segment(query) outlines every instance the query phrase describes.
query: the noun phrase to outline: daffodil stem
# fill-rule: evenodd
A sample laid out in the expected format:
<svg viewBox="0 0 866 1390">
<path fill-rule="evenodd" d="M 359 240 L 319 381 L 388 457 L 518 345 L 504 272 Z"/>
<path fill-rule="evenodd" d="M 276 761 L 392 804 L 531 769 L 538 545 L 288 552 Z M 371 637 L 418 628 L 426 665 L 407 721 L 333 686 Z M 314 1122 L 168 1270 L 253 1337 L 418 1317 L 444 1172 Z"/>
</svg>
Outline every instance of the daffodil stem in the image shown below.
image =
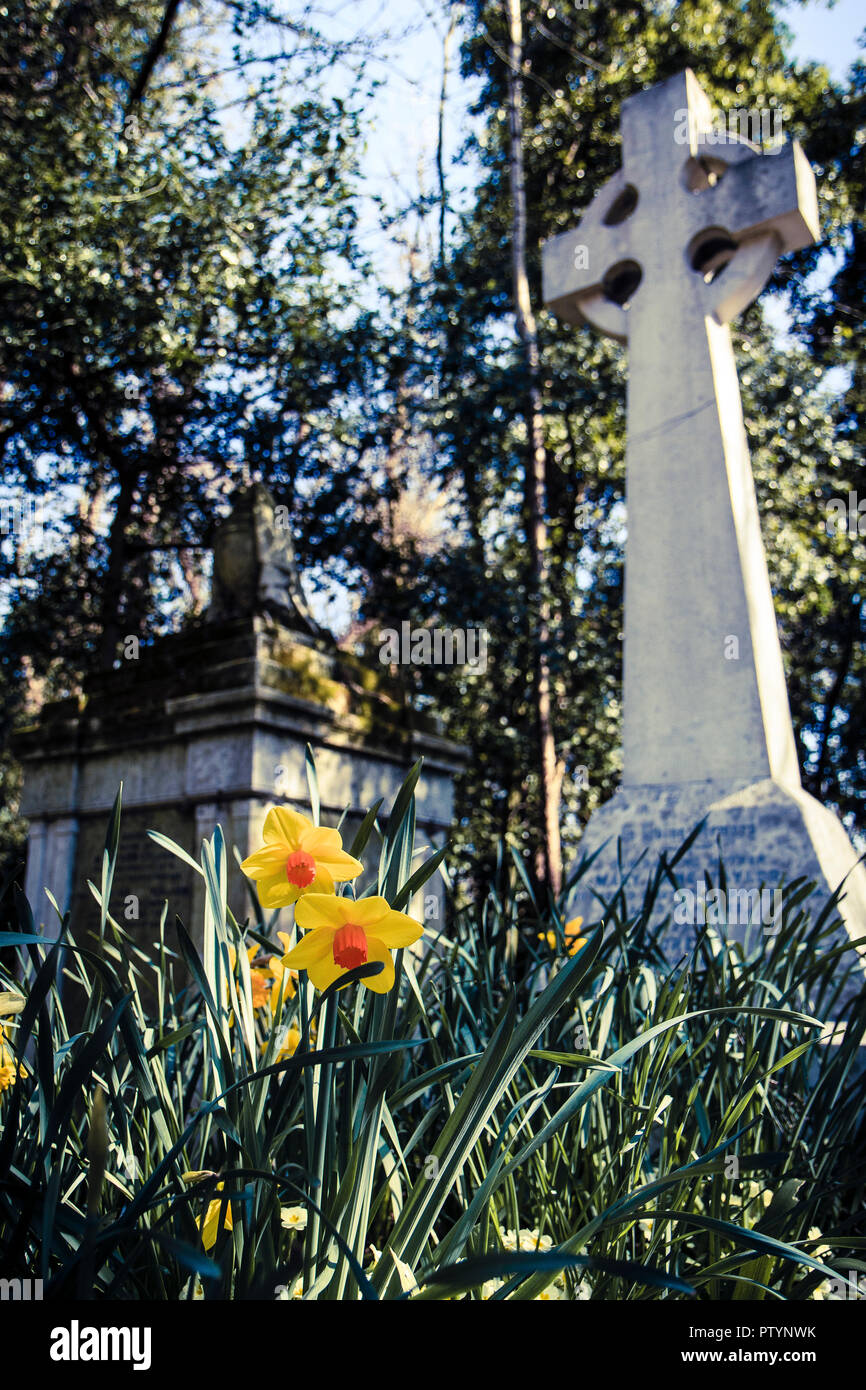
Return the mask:
<svg viewBox="0 0 866 1390">
<path fill-rule="evenodd" d="M 317 1086 L 313 1167 L 313 1188 L 311 1196 L 317 1207 L 324 1209 L 326 1200 L 325 1176 L 331 1104 L 333 1064 L 324 1064 L 316 1069 Z M 318 1273 L 318 1252 L 320 1221 L 318 1210 L 311 1209 L 306 1234 L 304 1266 L 304 1286 L 306 1291 Z M 334 1048 L 338 1013 L 336 996 L 332 996 L 326 1002 L 323 1009 L 322 1038 L 321 1046 L 324 1051 Z"/>
</svg>

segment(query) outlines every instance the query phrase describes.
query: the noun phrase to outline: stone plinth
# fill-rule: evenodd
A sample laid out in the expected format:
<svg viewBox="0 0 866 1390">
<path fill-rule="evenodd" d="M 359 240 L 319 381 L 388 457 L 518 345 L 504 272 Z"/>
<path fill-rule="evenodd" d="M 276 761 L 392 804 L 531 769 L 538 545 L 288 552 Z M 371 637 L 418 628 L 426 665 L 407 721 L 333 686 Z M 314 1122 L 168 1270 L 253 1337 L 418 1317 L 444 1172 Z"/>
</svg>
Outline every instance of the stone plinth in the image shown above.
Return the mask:
<svg viewBox="0 0 866 1390">
<path fill-rule="evenodd" d="M 419 843 L 442 845 L 452 822 L 452 779 L 465 760 L 465 751 L 442 737 L 435 721 L 406 707 L 392 683 L 320 638 L 288 629 L 268 614 L 256 614 L 205 624 L 163 639 L 118 669 L 104 672 L 89 684 L 85 698 L 47 706 L 37 726 L 17 732 L 16 751 L 25 771 L 21 813 L 31 821 L 26 889 L 37 923 L 54 934 L 55 918 L 43 888 L 50 887 L 62 909 L 70 905 L 74 931 L 93 925 L 97 908 L 85 884 L 88 877 L 98 884 L 107 821 L 120 781 L 124 783 L 122 831 L 112 902 L 113 914 L 143 940 L 153 940 L 164 898 L 196 937 L 202 920 L 201 878 L 146 836 L 147 829 L 162 830 L 198 860 L 201 842 L 219 824 L 243 858 L 259 846 L 265 814 L 280 803 L 310 813 L 304 750 L 309 742 L 316 756 L 324 824 L 336 825 L 344 810 L 350 812 L 343 837 L 349 841 L 363 813 L 381 797 L 385 816 L 410 766 L 422 755 L 425 762 L 416 800 Z M 412 907 L 434 926 L 444 920 L 440 878 L 435 877 Z M 241 921 L 252 912 L 243 877 L 230 860 L 230 904 Z"/>
<path fill-rule="evenodd" d="M 727 790 L 709 782 L 623 786 L 594 814 L 581 843 L 582 856 L 599 853 L 585 880 L 578 884 L 569 912 L 583 915 L 587 923 L 605 917 L 605 909 L 623 880 L 629 916 L 641 908 L 647 883 L 656 872 L 661 854 L 670 859 L 705 817 L 703 829 L 672 871 L 677 884 L 695 898 L 699 920 L 704 920 L 698 900 L 707 873 L 716 889 L 720 885 L 719 860 L 725 866 L 726 896 L 717 905 L 717 923 L 726 934 L 755 941 L 779 929 L 774 891 L 801 878 L 811 880 L 817 887 L 801 906 L 816 916 L 839 884 L 846 880 L 840 910 L 853 935 L 858 923 L 866 921 L 866 872 L 838 819 L 805 791 L 768 779 Z M 666 954 L 673 960 L 691 952 L 696 937 L 693 923 L 677 919 L 674 885 L 665 879 L 651 921 L 654 926 L 671 916 L 664 938 Z M 688 901 L 681 895 L 678 901 L 684 908 Z M 622 872 L 617 861 L 621 846 Z"/>
</svg>

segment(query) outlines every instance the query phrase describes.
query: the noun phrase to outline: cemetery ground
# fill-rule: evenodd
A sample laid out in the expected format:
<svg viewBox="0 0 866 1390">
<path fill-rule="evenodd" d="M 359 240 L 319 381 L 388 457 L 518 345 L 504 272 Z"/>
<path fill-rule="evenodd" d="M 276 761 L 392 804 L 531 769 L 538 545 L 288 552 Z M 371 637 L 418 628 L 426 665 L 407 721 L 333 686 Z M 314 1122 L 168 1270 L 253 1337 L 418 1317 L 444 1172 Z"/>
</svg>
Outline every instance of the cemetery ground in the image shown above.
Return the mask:
<svg viewBox="0 0 866 1390">
<path fill-rule="evenodd" d="M 383 824 L 374 807 L 348 843 L 319 826 L 315 765 L 309 761 L 311 817 L 276 811 L 266 826 L 263 849 L 249 858 L 250 911 L 240 923 L 226 905 L 228 847 L 219 828 L 203 846 L 200 864 L 155 832 L 205 886 L 204 921 L 182 923 L 166 907 L 149 943 L 130 937 L 113 897 L 122 798 L 114 806 L 88 928 L 73 938 L 65 918 L 51 940 L 34 933 L 30 907 L 17 889 L 1 955 L 0 1252 L 4 1277 L 51 1300 L 264 1300 L 677 1301 L 701 1304 L 855 1299 L 862 1285 L 864 1072 L 856 1064 L 866 1016 L 863 992 L 832 1044 L 823 1026 L 844 989 L 853 951 L 834 943 L 833 904 L 813 920 L 801 908 L 809 885 L 789 886 L 773 930 L 738 942 L 699 922 L 686 957 L 671 965 L 651 924 L 662 869 L 636 901 L 626 881 L 606 911 L 608 927 L 564 921 L 554 904 L 539 903 L 521 856 L 503 845 L 496 884 L 484 900 L 462 908 L 443 932 L 412 919 L 412 903 L 443 858 L 413 855 L 415 767 Z M 351 885 L 363 864 L 375 871 L 369 890 L 355 901 Z M 288 859 L 294 877 L 274 875 L 275 860 Z M 293 950 L 292 913 L 306 934 Z"/>
</svg>

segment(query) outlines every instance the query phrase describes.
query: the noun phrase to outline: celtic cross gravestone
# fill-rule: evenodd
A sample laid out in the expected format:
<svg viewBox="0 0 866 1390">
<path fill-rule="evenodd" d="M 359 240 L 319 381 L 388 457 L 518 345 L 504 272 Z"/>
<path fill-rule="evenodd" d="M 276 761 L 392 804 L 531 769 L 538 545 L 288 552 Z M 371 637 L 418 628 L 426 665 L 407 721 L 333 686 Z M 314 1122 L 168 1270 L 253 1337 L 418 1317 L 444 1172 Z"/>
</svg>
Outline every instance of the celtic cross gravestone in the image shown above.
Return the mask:
<svg viewBox="0 0 866 1390">
<path fill-rule="evenodd" d="M 824 897 L 849 874 L 842 911 L 853 935 L 866 935 L 866 875 L 839 821 L 802 789 L 728 323 L 763 289 L 779 256 L 811 244 L 819 235 L 814 173 L 796 142 L 765 154 L 740 137 L 719 132 L 707 97 L 689 70 L 623 101 L 622 167 L 598 193 L 577 228 L 546 243 L 543 254 L 544 303 L 567 322 L 589 325 L 629 346 L 622 786 L 590 820 L 582 844 L 588 855 L 602 848 L 573 907 L 596 919 L 619 880 L 617 841 L 626 867 L 642 862 L 631 882 L 643 882 L 662 852 L 671 854 L 705 815 L 708 825 L 678 869 L 680 882 L 700 881 L 722 851 L 729 884 L 748 892 L 804 876 L 814 879 Z M 690 934 L 671 932 L 671 948 L 686 947 Z"/>
</svg>

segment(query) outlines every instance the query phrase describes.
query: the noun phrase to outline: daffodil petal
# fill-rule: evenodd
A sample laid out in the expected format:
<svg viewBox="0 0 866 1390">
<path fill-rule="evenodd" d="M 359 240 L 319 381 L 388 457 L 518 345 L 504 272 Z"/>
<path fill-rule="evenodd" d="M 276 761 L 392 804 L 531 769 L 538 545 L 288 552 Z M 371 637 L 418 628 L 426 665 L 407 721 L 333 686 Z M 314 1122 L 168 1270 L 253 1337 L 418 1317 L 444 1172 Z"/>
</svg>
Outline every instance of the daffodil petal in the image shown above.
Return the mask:
<svg viewBox="0 0 866 1390">
<path fill-rule="evenodd" d="M 309 932 L 283 959 L 283 965 L 287 968 L 311 970 L 312 966 L 328 956 L 333 957 L 333 941 L 334 931 L 326 929 Z"/>
<path fill-rule="evenodd" d="M 311 982 L 317 990 L 322 991 L 326 989 L 343 975 L 347 973 L 346 969 L 334 961 L 331 948 L 326 955 L 311 966 L 308 973 Z"/>
<path fill-rule="evenodd" d="M 373 896 L 356 900 L 346 899 L 341 900 L 349 904 L 347 920 L 361 927 L 365 930 L 372 927 L 378 927 L 387 917 L 391 910 L 386 898 L 379 896 Z"/>
<path fill-rule="evenodd" d="M 282 874 L 258 881 L 257 888 L 260 904 L 266 909 L 285 907 L 297 901 L 299 890 L 287 880 L 284 872 Z"/>
<path fill-rule="evenodd" d="M 283 842 L 291 851 L 298 848 L 301 836 L 313 825 L 309 818 L 298 812 L 286 807 L 274 807 L 267 815 L 263 830 L 263 838 L 266 844 Z"/>
<path fill-rule="evenodd" d="M 393 959 L 388 949 L 382 941 L 374 937 L 367 937 L 368 963 L 381 961 L 385 967 L 381 973 L 364 978 L 362 982 L 367 988 L 377 993 L 388 993 L 395 983 L 395 969 Z"/>
<path fill-rule="evenodd" d="M 220 1221 L 220 1212 L 223 1208 L 222 1200 L 218 1198 L 211 1201 L 208 1206 L 207 1212 L 201 1227 L 202 1242 L 205 1250 L 209 1250 L 215 1245 L 219 1233 Z M 233 1230 L 233 1217 L 230 1203 L 226 1202 L 224 1209 L 223 1229 Z"/>
<path fill-rule="evenodd" d="M 316 866 L 316 875 L 308 890 L 304 890 L 304 896 L 309 892 L 320 894 L 334 894 L 334 879 L 330 872 L 321 862 L 317 861 Z"/>
<path fill-rule="evenodd" d="M 333 858 L 337 858 L 342 851 L 342 839 L 340 833 L 335 829 L 311 825 L 301 833 L 299 847 L 318 859 L 329 860 Z"/>
<path fill-rule="evenodd" d="M 307 892 L 301 899 L 296 909 L 295 918 L 298 925 L 306 930 L 329 927 L 335 930 L 349 920 L 346 915 L 348 908 L 356 906 L 348 899 L 337 898 L 333 893 L 327 894 Z"/>
<path fill-rule="evenodd" d="M 383 921 L 376 923 L 376 936 L 390 949 L 394 949 L 409 946 L 418 940 L 423 935 L 423 928 L 421 924 L 407 915 L 390 909 Z"/>
<path fill-rule="evenodd" d="M 266 845 L 243 861 L 241 865 L 242 872 L 248 877 L 254 880 L 271 877 L 281 870 L 285 878 L 286 864 L 289 852 L 285 844 L 275 843 Z"/>
<path fill-rule="evenodd" d="M 320 869 L 324 866 L 328 870 L 335 880 L 342 882 L 348 881 L 356 877 L 363 872 L 364 866 L 360 861 L 348 854 L 342 851 L 337 855 L 329 855 L 323 858 L 317 858 L 317 863 Z"/>
</svg>

